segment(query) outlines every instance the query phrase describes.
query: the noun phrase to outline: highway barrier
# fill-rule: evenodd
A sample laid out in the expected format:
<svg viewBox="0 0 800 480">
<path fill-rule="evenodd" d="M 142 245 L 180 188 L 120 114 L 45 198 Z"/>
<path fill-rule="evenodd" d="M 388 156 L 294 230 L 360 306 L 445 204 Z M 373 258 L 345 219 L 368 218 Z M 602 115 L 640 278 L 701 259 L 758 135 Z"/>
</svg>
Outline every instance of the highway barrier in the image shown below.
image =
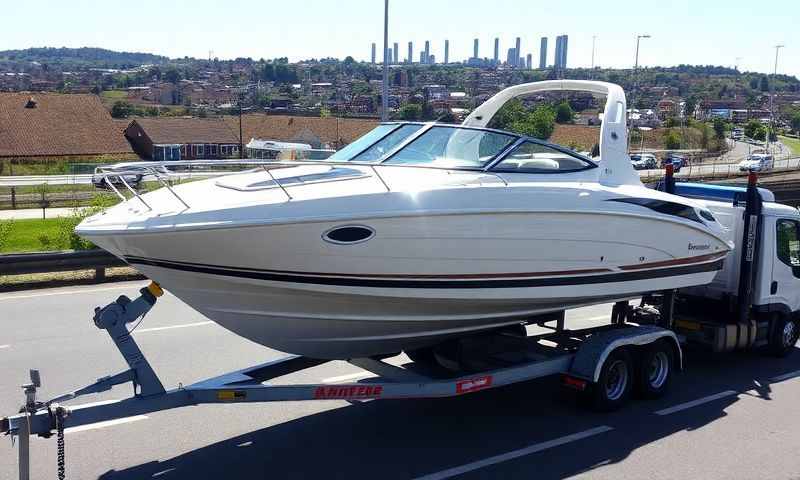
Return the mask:
<svg viewBox="0 0 800 480">
<path fill-rule="evenodd" d="M 105 268 L 126 266 L 126 263 L 102 249 L 94 249 L 81 251 L 66 251 L 35 253 L 9 254 L 0 255 L 0 275 L 14 275 L 95 269 L 95 280 L 100 281 L 105 280 Z"/>
</svg>

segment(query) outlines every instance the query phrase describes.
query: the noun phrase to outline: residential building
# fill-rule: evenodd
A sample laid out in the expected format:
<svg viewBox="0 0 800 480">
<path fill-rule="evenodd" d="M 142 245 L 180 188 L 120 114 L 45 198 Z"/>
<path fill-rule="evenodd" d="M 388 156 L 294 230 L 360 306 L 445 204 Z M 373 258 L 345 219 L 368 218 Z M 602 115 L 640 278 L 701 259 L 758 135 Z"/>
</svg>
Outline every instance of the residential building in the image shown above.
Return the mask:
<svg viewBox="0 0 800 480">
<path fill-rule="evenodd" d="M 424 60 L 425 61 L 421 62 L 426 64 L 429 63 L 430 49 L 430 41 L 426 40 L 425 43 L 424 56 Z"/>
<path fill-rule="evenodd" d="M 138 118 L 131 121 L 124 133 L 134 150 L 140 157 L 150 160 L 163 161 L 197 159 L 211 159 L 234 158 L 239 157 L 238 123 L 236 131 L 221 118 L 211 118 L 207 119 L 197 118 L 158 117 L 154 118 Z"/>
<path fill-rule="evenodd" d="M 526 67 L 528 70 L 532 69 L 532 54 L 528 53 L 526 57 Z"/>
<path fill-rule="evenodd" d="M 493 59 L 495 64 L 499 64 L 499 38 L 496 37 L 494 40 L 494 52 Z"/>
<path fill-rule="evenodd" d="M 445 40 L 444 51 L 444 64 L 448 64 L 449 62 L 449 40 L 447 39 Z"/>
<path fill-rule="evenodd" d="M 507 57 L 506 62 L 508 66 L 514 66 L 515 60 L 517 56 L 515 48 L 509 48 L 507 52 Z"/>
<path fill-rule="evenodd" d="M 90 94 L 72 94 L 18 92 L 14 93 L 0 93 L 0 167 L 4 167 L 4 160 L 56 157 L 83 158 L 101 156 L 119 160 L 135 160 L 136 156 L 98 96 Z"/>
<path fill-rule="evenodd" d="M 516 37 L 515 46 L 515 62 L 513 66 L 518 67 L 522 67 L 525 65 L 520 65 L 519 59 L 521 58 L 521 39 L 520 37 Z"/>
<path fill-rule="evenodd" d="M 568 37 L 567 35 L 561 35 L 556 38 L 556 49 L 554 65 L 557 70 L 562 70 L 566 69 L 567 63 Z"/>
<path fill-rule="evenodd" d="M 475 38 L 474 40 L 473 51 L 473 58 L 480 58 L 479 55 L 479 39 Z"/>
<path fill-rule="evenodd" d="M 371 63 L 374 65 L 376 62 L 376 43 L 373 42 L 371 45 Z"/>
<path fill-rule="evenodd" d="M 384 62 L 385 62 L 391 65 L 393 56 L 393 52 L 392 48 L 388 48 L 386 54 L 385 59 L 384 57 Z"/>
<path fill-rule="evenodd" d="M 393 42 L 393 51 L 392 49 L 393 56 L 393 61 L 394 65 L 399 63 L 398 59 L 399 55 L 399 46 L 397 42 Z"/>
<path fill-rule="evenodd" d="M 414 63 L 413 62 L 413 42 L 409 41 L 408 44 L 408 51 L 407 62 L 410 64 Z"/>
<path fill-rule="evenodd" d="M 546 37 L 541 37 L 540 44 L 539 68 L 540 69 L 545 69 L 547 66 L 547 60 L 548 38 Z"/>
</svg>

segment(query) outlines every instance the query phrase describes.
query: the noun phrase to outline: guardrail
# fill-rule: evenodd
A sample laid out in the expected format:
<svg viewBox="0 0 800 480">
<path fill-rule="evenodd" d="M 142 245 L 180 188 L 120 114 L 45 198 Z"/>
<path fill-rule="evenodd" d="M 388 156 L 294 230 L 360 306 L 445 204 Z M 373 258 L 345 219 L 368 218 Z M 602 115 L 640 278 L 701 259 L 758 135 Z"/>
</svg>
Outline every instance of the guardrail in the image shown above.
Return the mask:
<svg viewBox="0 0 800 480">
<path fill-rule="evenodd" d="M 0 275 L 14 275 L 95 269 L 95 281 L 105 280 L 105 268 L 127 266 L 125 262 L 101 249 L 91 249 L 93 250 L 11 254 L 0 255 Z"/>
</svg>

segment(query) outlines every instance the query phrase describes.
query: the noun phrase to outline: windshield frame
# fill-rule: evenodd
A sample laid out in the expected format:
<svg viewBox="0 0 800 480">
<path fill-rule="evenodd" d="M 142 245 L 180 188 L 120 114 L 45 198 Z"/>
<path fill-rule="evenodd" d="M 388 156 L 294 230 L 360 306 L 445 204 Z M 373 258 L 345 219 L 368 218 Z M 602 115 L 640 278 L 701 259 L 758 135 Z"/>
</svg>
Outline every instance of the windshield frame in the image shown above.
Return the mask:
<svg viewBox="0 0 800 480">
<path fill-rule="evenodd" d="M 368 162 L 372 165 L 397 166 L 405 166 L 413 168 L 433 168 L 442 170 L 493 171 L 494 167 L 501 163 L 517 146 L 525 142 L 531 142 L 555 149 L 560 152 L 578 159 L 587 163 L 587 168 L 568 172 L 541 172 L 545 174 L 572 173 L 599 167 L 595 161 L 568 148 L 539 139 L 499 129 L 437 122 L 401 121 L 380 122 L 380 125 L 395 125 L 386 134 L 351 157 L 355 158 L 362 154 L 404 125 L 422 125 L 420 129 L 410 135 L 374 162 Z M 385 163 L 401 150 L 434 127 L 445 127 L 461 129 L 483 131 L 511 136 L 515 139 L 493 157 L 482 167 L 449 167 L 426 165 L 397 165 Z M 517 173 L 499 171 L 496 173 Z M 353 164 L 362 163 L 353 160 Z M 352 160 L 342 160 L 346 163 Z"/>
</svg>

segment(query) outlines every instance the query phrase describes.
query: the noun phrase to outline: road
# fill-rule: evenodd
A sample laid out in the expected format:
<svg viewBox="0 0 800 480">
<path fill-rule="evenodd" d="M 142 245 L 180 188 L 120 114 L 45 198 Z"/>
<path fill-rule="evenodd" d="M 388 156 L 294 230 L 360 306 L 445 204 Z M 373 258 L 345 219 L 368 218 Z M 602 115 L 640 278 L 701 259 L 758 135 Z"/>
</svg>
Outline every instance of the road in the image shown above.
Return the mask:
<svg viewBox="0 0 800 480">
<path fill-rule="evenodd" d="M 671 393 L 659 401 L 638 401 L 616 414 L 597 414 L 581 411 L 570 396 L 557 389 L 557 379 L 546 379 L 451 399 L 376 401 L 352 405 L 338 400 L 241 405 L 208 405 L 150 414 L 66 433 L 67 479 L 287 478 L 535 478 L 650 479 L 695 478 L 711 479 L 796 478 L 800 477 L 800 435 L 796 428 L 800 410 L 800 352 L 780 361 L 755 354 L 708 355 L 690 351 L 687 371 L 677 377 Z M 123 293 L 134 296 L 140 282 L 0 294 L 0 414 L 14 413 L 23 399 L 19 385 L 27 381 L 27 368 L 40 368 L 43 380 L 42 396 L 52 396 L 126 368 L 106 335 L 91 324 L 91 310 Z M 167 386 L 175 386 L 279 357 L 280 353 L 243 340 L 207 320 L 167 294 L 133 334 Z M 32 439 L 33 478 L 56 478 L 56 439 Z M 335 362 L 284 378 L 286 382 L 343 381 L 359 370 L 343 362 Z M 596 323 L 607 315 L 611 306 L 605 305 L 571 311 L 567 321 L 574 326 Z M 0 442 L 0 480 L 16 478 L 16 451 L 9 441 Z M 130 395 L 130 388 L 125 386 L 77 402 L 84 403 Z"/>
</svg>

